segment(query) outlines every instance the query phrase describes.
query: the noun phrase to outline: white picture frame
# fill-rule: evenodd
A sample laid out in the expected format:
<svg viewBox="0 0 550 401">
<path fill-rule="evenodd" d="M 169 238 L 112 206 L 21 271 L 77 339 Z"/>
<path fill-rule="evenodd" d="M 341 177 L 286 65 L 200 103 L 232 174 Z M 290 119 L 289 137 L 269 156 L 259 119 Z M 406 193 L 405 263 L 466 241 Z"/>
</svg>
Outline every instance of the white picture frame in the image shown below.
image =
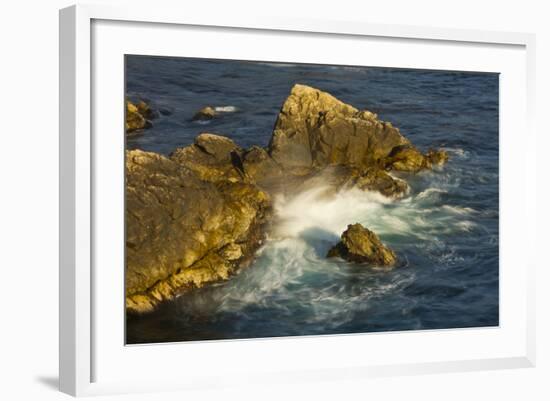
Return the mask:
<svg viewBox="0 0 550 401">
<path fill-rule="evenodd" d="M 166 29 L 193 27 L 195 35 L 202 35 L 200 28 L 238 33 L 244 38 L 261 31 L 266 41 L 279 34 L 345 40 L 367 39 L 437 45 L 443 53 L 445 46 L 454 46 L 456 52 L 472 49 L 484 52 L 486 47 L 501 49 L 518 69 L 514 72 L 510 69 L 510 79 L 520 96 L 513 103 L 508 102 L 510 91 L 503 90 L 501 112 L 513 110 L 512 106 L 520 106 L 515 116 L 501 115 L 501 139 L 506 147 L 501 162 L 501 208 L 513 209 L 517 214 L 501 221 L 501 229 L 513 228 L 526 233 L 535 233 L 535 179 L 529 172 L 535 169 L 534 147 L 534 59 L 535 37 L 530 34 L 371 24 L 365 22 L 306 20 L 248 15 L 230 19 L 214 15 L 187 15 L 183 9 L 138 8 L 118 8 L 102 5 L 79 5 L 60 10 L 60 348 L 60 390 L 74 396 L 142 391 L 159 391 L 233 385 L 253 380 L 259 383 L 282 383 L 300 380 L 322 380 L 346 377 L 359 380 L 365 377 L 422 373 L 530 367 L 535 365 L 535 315 L 534 252 L 529 252 L 534 243 L 527 234 L 521 244 L 526 250 L 523 259 L 507 250 L 500 261 L 520 261 L 520 275 L 516 277 L 501 269 L 501 308 L 517 305 L 514 315 L 498 328 L 483 333 L 477 330 L 450 330 L 444 334 L 427 331 L 403 334 L 387 333 L 371 335 L 309 337 L 302 339 L 269 339 L 223 342 L 208 342 L 186 346 L 185 351 L 189 357 L 223 355 L 228 357 L 243 356 L 238 378 L 229 376 L 222 365 L 219 371 L 206 374 L 198 367 L 181 378 L 150 375 L 148 381 L 133 375 L 117 375 L 115 370 L 137 358 L 168 358 L 167 354 L 182 351 L 183 347 L 161 345 L 138 348 L 120 346 L 120 350 L 111 354 L 105 340 L 110 322 L 118 326 L 123 302 L 123 287 L 117 287 L 100 306 L 94 304 L 94 291 L 105 286 L 104 277 L 93 272 L 100 257 L 94 253 L 94 238 L 99 226 L 95 194 L 102 182 L 95 179 L 99 154 L 116 161 L 118 149 L 107 150 L 105 141 L 94 138 L 94 126 L 100 126 L 94 119 L 106 115 L 94 103 L 93 77 L 101 68 L 101 62 L 94 58 L 106 43 L 102 36 L 116 31 L 132 29 L 135 33 L 153 26 L 158 27 L 148 35 L 166 35 Z M 372 355 L 372 360 L 339 359 L 337 350 L 351 343 L 356 348 L 376 341 L 378 348 L 388 337 L 397 350 L 410 344 L 415 347 L 466 341 L 473 344 L 484 341 L 496 344 L 494 349 L 484 352 L 475 349 L 463 358 L 441 355 L 441 359 L 420 360 L 412 354 L 395 359 Z M 516 147 L 510 128 L 521 129 L 523 141 L 533 145 L 515 151 L 521 163 L 514 167 L 506 149 Z M 303 353 L 295 367 L 286 369 L 283 361 L 276 361 L 274 354 Z M 116 313 L 112 319 L 104 316 L 104 306 L 120 295 L 120 304 L 111 304 Z M 121 137 L 116 146 L 123 142 L 122 109 L 112 114 L 112 121 L 119 121 Z M 512 194 L 508 181 L 522 182 L 520 194 Z M 329 362 L 319 362 L 314 357 L 322 347 Z M 263 366 L 246 367 L 247 361 L 274 365 L 271 370 Z M 178 44 L 159 45 L 158 52 L 164 54 Z M 263 361 L 251 359 L 267 347 L 274 350 L 265 353 Z M 411 60 L 409 66 L 429 68 L 422 60 Z M 104 375 L 100 370 L 108 364 L 113 366 L 112 372 Z M 94 43 L 94 23 L 101 28 Z M 501 238 L 501 246 L 517 238 Z M 113 40 L 112 51 L 124 51 L 116 47 L 117 40 Z M 227 49 L 226 58 L 237 50 Z M 115 170 L 120 167 L 115 163 L 108 166 Z M 456 353 L 465 350 L 458 343 Z M 116 360 L 116 354 L 127 361 Z M 115 159 L 107 155 L 112 151 Z"/>
</svg>

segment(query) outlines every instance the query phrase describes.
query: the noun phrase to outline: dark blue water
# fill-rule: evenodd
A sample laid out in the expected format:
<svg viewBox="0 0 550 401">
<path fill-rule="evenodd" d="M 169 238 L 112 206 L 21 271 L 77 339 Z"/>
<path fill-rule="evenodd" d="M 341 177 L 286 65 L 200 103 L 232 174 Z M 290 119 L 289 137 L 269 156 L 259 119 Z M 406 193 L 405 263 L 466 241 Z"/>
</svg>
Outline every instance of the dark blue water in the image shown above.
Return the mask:
<svg viewBox="0 0 550 401">
<path fill-rule="evenodd" d="M 127 95 L 145 98 L 163 113 L 143 135 L 128 139 L 126 146 L 169 154 L 174 148 L 191 144 L 197 134 L 206 131 L 229 136 L 242 146 L 267 145 L 280 107 L 295 83 L 307 84 L 329 92 L 346 103 L 378 113 L 380 118 L 391 122 L 419 148 L 443 147 L 450 153 L 450 162 L 442 168 L 407 177 L 412 192 L 402 200 L 390 201 L 377 194 L 349 190 L 331 199 L 319 198 L 314 190 L 275 200 L 277 218 L 274 230 L 252 266 L 227 282 L 199 290 L 164 305 L 152 314 L 127 320 L 127 339 L 129 343 L 405 330 L 495 326 L 499 324 L 498 199 L 498 75 L 494 74 L 260 63 L 129 56 L 127 60 Z M 377 233 L 398 255 L 404 266 L 390 272 L 368 270 L 339 261 L 325 259 L 326 252 L 349 223 L 360 222 Z M 190 121 L 195 112 L 205 105 L 235 109 L 208 123 Z"/>
</svg>

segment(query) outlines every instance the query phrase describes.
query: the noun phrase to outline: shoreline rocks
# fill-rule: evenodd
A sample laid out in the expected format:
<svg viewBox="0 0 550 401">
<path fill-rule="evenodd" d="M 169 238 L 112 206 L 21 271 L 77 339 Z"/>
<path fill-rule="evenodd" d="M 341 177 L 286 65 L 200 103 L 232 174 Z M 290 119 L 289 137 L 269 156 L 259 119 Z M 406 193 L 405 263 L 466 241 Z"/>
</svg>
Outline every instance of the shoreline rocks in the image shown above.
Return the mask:
<svg viewBox="0 0 550 401">
<path fill-rule="evenodd" d="M 328 258 L 339 257 L 350 262 L 365 264 L 372 266 L 379 266 L 390 267 L 395 265 L 397 259 L 395 253 L 381 242 L 378 236 L 373 232 L 364 227 L 361 224 L 357 223 L 352 225 L 348 225 L 347 229 L 341 234 L 341 241 L 329 250 L 327 256 Z"/>
<path fill-rule="evenodd" d="M 125 123 L 126 135 L 129 136 L 136 135 L 144 129 L 152 127 L 152 119 L 156 118 L 156 114 L 146 102 L 141 101 L 134 103 L 127 99 L 126 102 L 126 119 Z"/>
<path fill-rule="evenodd" d="M 253 260 L 255 252 L 265 239 L 272 217 L 272 197 L 280 193 L 291 194 L 297 191 L 322 185 L 335 193 L 340 190 L 354 188 L 367 191 L 376 191 L 388 197 L 401 197 L 409 190 L 406 182 L 389 174 L 393 170 L 405 173 L 415 173 L 447 162 L 447 154 L 441 150 L 430 150 L 424 155 L 390 123 L 379 120 L 377 115 L 366 110 L 361 111 L 320 90 L 302 85 L 295 85 L 281 108 L 268 148 L 256 146 L 244 150 L 226 136 L 205 132 L 199 134 L 192 145 L 176 149 L 167 157 L 151 152 L 136 150 L 126 152 L 126 307 L 129 312 L 141 313 L 153 310 L 158 304 L 183 292 L 228 279 Z M 329 251 L 329 256 L 338 256 L 348 260 L 385 266 L 393 265 L 396 259 L 395 254 L 383 245 L 375 234 L 360 225 L 351 225 L 342 236 L 342 241 Z M 127 102 L 127 107 L 142 118 L 133 116 L 140 124 L 145 120 L 146 108 Z"/>
</svg>

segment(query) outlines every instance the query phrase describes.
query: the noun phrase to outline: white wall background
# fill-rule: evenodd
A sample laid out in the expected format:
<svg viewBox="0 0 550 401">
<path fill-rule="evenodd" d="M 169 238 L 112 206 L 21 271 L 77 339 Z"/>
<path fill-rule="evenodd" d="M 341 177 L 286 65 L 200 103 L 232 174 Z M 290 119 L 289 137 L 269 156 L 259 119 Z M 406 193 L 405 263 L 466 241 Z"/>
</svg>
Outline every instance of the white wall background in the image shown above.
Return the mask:
<svg viewBox="0 0 550 401">
<path fill-rule="evenodd" d="M 57 392 L 58 274 L 58 22 L 58 9 L 73 4 L 65 0 L 12 0 L 3 3 L 0 26 L 0 186 L 0 311 L 0 398 L 8 400 L 39 400 L 62 399 L 67 397 Z M 178 4 L 194 13 L 238 14 L 257 9 L 257 13 L 343 20 L 362 19 L 370 22 L 529 32 L 537 33 L 537 81 L 538 179 L 539 183 L 538 206 L 539 224 L 537 236 L 539 253 L 537 305 L 538 364 L 533 369 L 375 379 L 359 382 L 333 382 L 298 385 L 284 388 L 215 391 L 189 394 L 174 393 L 122 396 L 121 399 L 142 400 L 199 399 L 249 400 L 260 398 L 268 400 L 293 399 L 341 400 L 364 399 L 450 400 L 517 399 L 542 400 L 550 399 L 548 384 L 550 377 L 550 315 L 545 308 L 550 305 L 548 286 L 550 275 L 546 256 L 549 192 L 547 188 L 548 166 L 544 157 L 550 144 L 546 119 L 549 104 L 550 42 L 549 13 L 543 1 L 524 0 L 520 2 L 465 0 L 458 1 L 402 0 L 373 1 L 367 0 L 311 1 L 283 0 L 259 1 L 231 0 L 185 1 L 95 0 L 99 3 L 129 4 L 145 3 L 153 7 Z"/>
</svg>

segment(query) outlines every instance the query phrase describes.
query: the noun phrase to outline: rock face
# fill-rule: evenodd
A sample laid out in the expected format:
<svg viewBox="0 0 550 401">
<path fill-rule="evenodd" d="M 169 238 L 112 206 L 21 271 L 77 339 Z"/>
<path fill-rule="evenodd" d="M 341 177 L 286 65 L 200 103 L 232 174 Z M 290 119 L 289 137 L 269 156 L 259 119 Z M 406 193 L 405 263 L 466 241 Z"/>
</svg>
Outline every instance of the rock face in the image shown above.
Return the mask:
<svg viewBox="0 0 550 401">
<path fill-rule="evenodd" d="M 265 149 L 257 146 L 244 150 L 227 137 L 211 133 L 200 133 L 192 145 L 176 149 L 169 157 L 137 150 L 126 152 L 126 309 L 135 312 L 150 311 L 161 302 L 188 290 L 226 279 L 248 263 L 263 240 L 270 220 L 272 195 L 322 185 L 337 190 L 349 188 L 377 191 L 388 197 L 400 196 L 409 190 L 406 181 L 391 176 L 389 170 L 412 173 L 446 163 L 446 152 L 433 150 L 423 154 L 389 123 L 381 121 L 370 111 L 360 111 L 319 90 L 296 84 L 280 111 L 269 146 Z M 375 234 L 358 224 L 353 224 L 342 235 L 342 241 L 330 250 L 329 256 L 338 256 L 351 261 L 391 267 L 396 261 L 395 254 L 383 245 Z M 127 130 L 141 130 L 153 114 L 147 105 L 127 102 Z M 213 117 L 214 109 L 206 108 L 200 112 L 200 119 Z"/>
<path fill-rule="evenodd" d="M 294 174 L 307 174 L 313 169 L 319 169 L 331 165 L 345 165 L 362 171 L 366 168 L 379 167 L 388 170 L 392 169 L 415 172 L 429 167 L 423 155 L 390 123 L 379 120 L 376 114 L 366 110 L 361 111 L 340 101 L 329 94 L 304 85 L 295 85 L 280 111 L 269 147 L 269 153 L 278 164 L 284 167 L 285 171 Z"/>
<path fill-rule="evenodd" d="M 279 179 L 282 177 L 283 173 L 281 166 L 276 163 L 269 155 L 266 150 L 257 146 L 254 146 L 242 154 L 242 163 L 243 169 L 248 178 L 256 182 L 259 182 L 267 180 Z"/>
<path fill-rule="evenodd" d="M 329 250 L 327 257 L 339 257 L 348 261 L 358 263 L 362 263 L 379 266 L 393 266 L 396 261 L 396 257 L 393 251 L 384 246 L 376 234 L 361 225 L 357 223 L 358 224 L 348 225 L 347 230 L 342 233 L 341 241 Z"/>
<path fill-rule="evenodd" d="M 126 161 L 127 176 L 126 193 L 126 305 L 128 310 L 139 312 L 151 310 L 162 300 L 170 299 L 185 289 L 200 287 L 207 283 L 224 280 L 249 260 L 262 241 L 270 208 L 269 195 L 253 185 L 241 182 L 222 181 L 214 183 L 201 179 L 195 172 L 176 162 L 158 154 L 136 150 L 127 152 Z"/>
<path fill-rule="evenodd" d="M 151 120 L 156 117 L 156 113 L 152 110 L 148 104 L 143 101 L 139 101 L 138 103 L 133 103 L 126 99 L 126 121 L 125 126 L 127 135 L 133 135 L 137 132 L 152 126 Z"/>
</svg>

